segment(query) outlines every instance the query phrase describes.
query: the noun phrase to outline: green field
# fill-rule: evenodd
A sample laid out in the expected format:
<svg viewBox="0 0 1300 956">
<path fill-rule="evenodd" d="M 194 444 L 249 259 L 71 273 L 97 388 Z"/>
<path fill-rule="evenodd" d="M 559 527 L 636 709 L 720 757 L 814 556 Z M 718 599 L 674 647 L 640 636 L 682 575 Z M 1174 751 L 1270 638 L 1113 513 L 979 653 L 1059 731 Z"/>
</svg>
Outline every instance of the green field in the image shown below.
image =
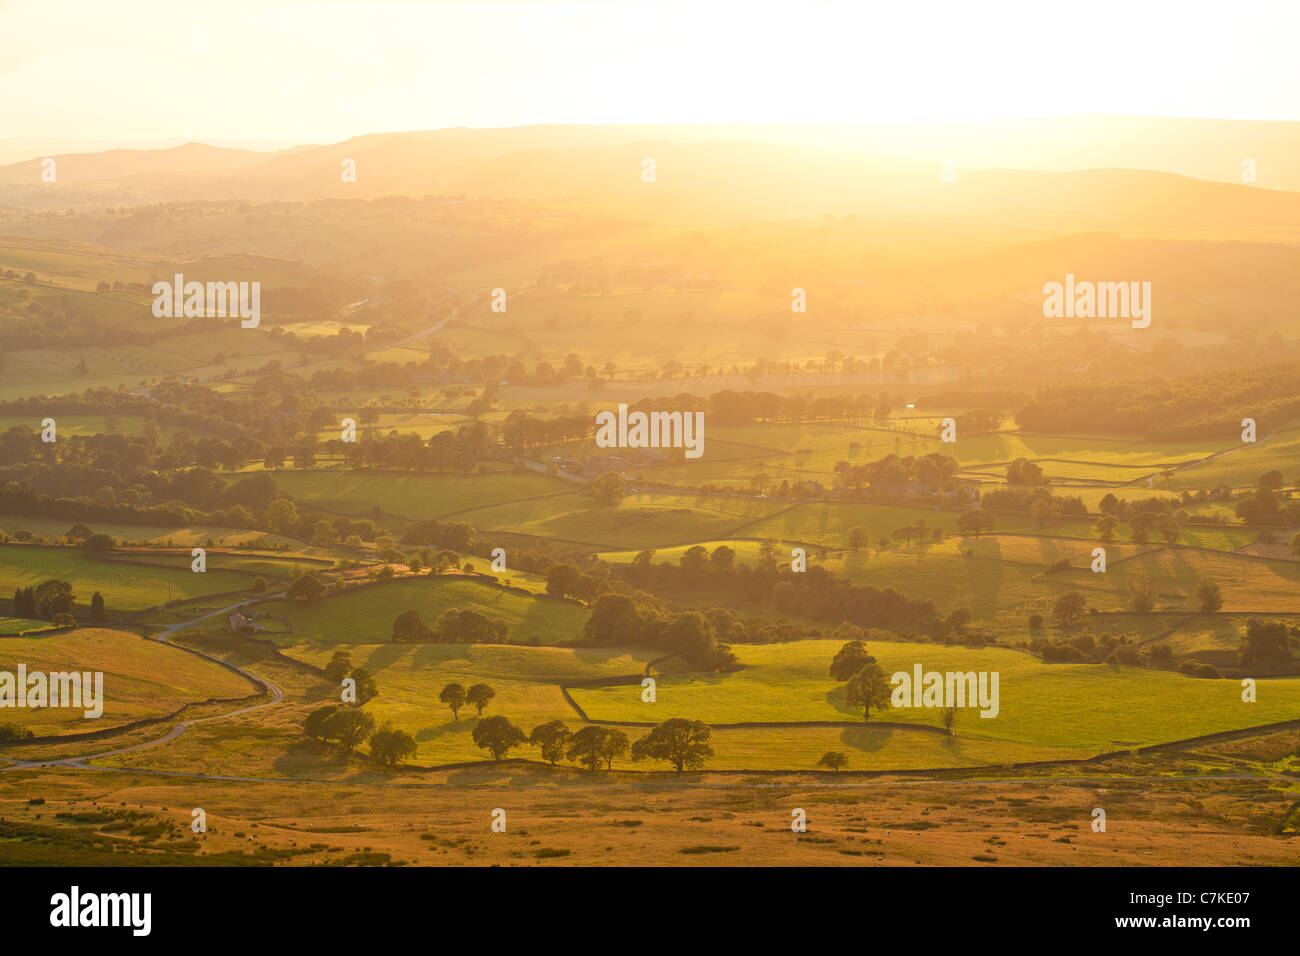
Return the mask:
<svg viewBox="0 0 1300 956">
<path fill-rule="evenodd" d="M 1193 678 L 1171 672 L 1111 665 L 1047 664 L 1028 654 L 1001 648 L 946 647 L 928 644 L 875 642 L 869 647 L 888 675 L 900 670 L 911 672 L 914 662 L 937 671 L 997 671 L 1000 675 L 1000 712 L 996 718 L 982 718 L 972 709 L 958 714 L 957 735 L 1012 741 L 1031 745 L 1107 751 L 1182 739 L 1209 733 L 1300 718 L 1300 677 L 1261 681 L 1258 702 L 1242 703 L 1238 680 Z M 735 647 L 742 669 L 731 674 L 660 677 L 653 719 L 680 715 L 715 723 L 853 720 L 861 715 L 844 704 L 844 689 L 826 674 L 840 641 L 812 640 L 794 643 Z M 639 687 L 573 688 L 571 694 L 592 720 L 646 720 L 647 706 L 640 701 Z M 871 719 L 938 725 L 937 710 L 909 708 L 874 712 Z"/>
<path fill-rule="evenodd" d="M 261 611 L 286 619 L 292 624 L 293 634 L 276 634 L 275 639 L 284 644 L 306 643 L 327 645 L 382 642 L 390 639 L 393 620 L 403 611 L 415 609 L 430 626 L 440 614 L 450 609 L 473 609 L 508 624 L 508 642 L 525 643 L 535 638 L 542 644 L 570 642 L 581 637 L 588 610 L 568 601 L 517 594 L 492 584 L 450 576 L 423 576 L 359 588 L 315 602 L 301 603 L 284 600 L 268 602 L 260 606 Z"/>
<path fill-rule="evenodd" d="M 46 580 L 59 579 L 72 583 L 78 608 L 88 606 L 93 592 L 100 592 L 109 608 L 116 611 L 133 611 L 185 598 L 245 589 L 252 583 L 246 575 L 210 569 L 204 574 L 191 571 L 189 554 L 176 555 L 169 563 L 133 564 L 111 560 L 96 560 L 78 548 L 2 544 L 0 548 L 0 592 L 10 595 L 15 588 L 35 586 Z"/>
<path fill-rule="evenodd" d="M 1209 488 L 1224 484 L 1236 487 L 1253 487 L 1261 475 L 1274 469 L 1281 470 L 1287 482 L 1300 481 L 1297 465 L 1300 460 L 1300 438 L 1292 428 L 1270 436 L 1261 436 L 1257 443 L 1246 445 L 1232 441 L 1240 436 L 1234 436 L 1221 444 L 1218 450 L 1226 452 L 1210 461 L 1177 471 L 1166 485 L 1171 490 Z M 1158 480 L 1157 487 L 1165 487 Z"/>
<path fill-rule="evenodd" d="M 211 549 L 206 551 L 206 573 L 217 571 L 236 572 L 248 575 L 260 575 L 270 579 L 295 578 L 308 571 L 318 571 L 334 567 L 333 559 L 294 554 L 262 553 L 251 551 L 224 551 Z M 189 565 L 192 561 L 192 551 L 188 549 L 173 549 L 143 548 L 136 550 L 118 550 L 105 559 L 107 563 L 122 564 L 145 564 L 171 569 L 179 563 Z M 252 582 L 245 580 L 245 587 Z"/>
</svg>

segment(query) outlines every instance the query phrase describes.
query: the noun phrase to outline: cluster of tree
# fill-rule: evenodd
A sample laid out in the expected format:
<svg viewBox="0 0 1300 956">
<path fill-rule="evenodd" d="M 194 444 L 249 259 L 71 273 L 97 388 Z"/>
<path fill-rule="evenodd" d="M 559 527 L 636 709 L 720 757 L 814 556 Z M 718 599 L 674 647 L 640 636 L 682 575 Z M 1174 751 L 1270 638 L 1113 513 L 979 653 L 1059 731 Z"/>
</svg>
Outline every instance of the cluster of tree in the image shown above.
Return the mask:
<svg viewBox="0 0 1300 956">
<path fill-rule="evenodd" d="M 1138 639 L 1127 636 L 1097 635 L 1084 631 L 1074 634 L 1054 636 L 1039 634 L 1030 640 L 1028 648 L 1048 662 L 1083 663 L 1101 663 L 1168 668 L 1174 664 L 1174 652 L 1168 643 L 1162 642 L 1143 647 Z M 1291 649 L 1300 647 L 1300 627 L 1289 626 L 1283 621 L 1251 618 L 1243 631 L 1238 650 L 1240 664 L 1251 666 L 1274 664 L 1292 659 Z M 1219 677 L 1217 669 L 1198 661 L 1185 661 L 1179 669 L 1194 676 Z M 1201 592 L 1203 605 L 1217 599 L 1217 586 L 1206 587 L 1206 582 L 1202 582 Z M 1041 631 L 1042 618 L 1030 618 L 1031 631 Z"/>
<path fill-rule="evenodd" d="M 473 526 L 467 522 L 456 522 L 442 523 L 433 519 L 425 519 L 413 522 L 405 528 L 399 540 L 404 544 L 433 546 L 460 551 L 471 551 L 477 544 Z"/>
<path fill-rule="evenodd" d="M 357 704 L 361 706 L 380 695 L 375 679 L 366 669 L 354 667 L 349 653 L 345 651 L 336 651 L 323 669 L 326 681 L 340 686 L 345 679 L 351 679 L 355 688 Z"/>
<path fill-rule="evenodd" d="M 451 608 L 439 615 L 432 628 L 427 625 L 417 610 L 406 610 L 395 619 L 392 628 L 392 640 L 397 643 L 505 643 L 509 628 L 506 623 L 470 608 Z"/>
<path fill-rule="evenodd" d="M 605 505 L 617 505 L 628 495 L 628 487 L 626 481 L 620 473 L 608 471 L 601 474 L 588 484 L 585 490 L 587 494 L 598 502 Z"/>
<path fill-rule="evenodd" d="M 1079 592 L 1070 592 L 1057 598 L 1053 605 L 1051 613 L 1053 620 L 1061 627 L 1067 629 L 1074 627 L 1089 609 L 1086 596 Z M 1031 630 L 1036 630 L 1042 628 L 1042 618 L 1038 615 L 1032 615 L 1030 619 Z"/>
<path fill-rule="evenodd" d="M 374 717 L 359 707 L 336 705 L 325 705 L 310 712 L 305 719 L 303 730 L 305 737 L 327 743 L 335 743 L 347 754 L 351 754 L 362 744 L 369 741 L 370 760 L 377 768 L 390 769 L 417 753 L 417 743 L 410 734 L 394 727 L 388 722 L 376 729 Z"/>
<path fill-rule="evenodd" d="M 532 415 L 521 409 L 513 409 L 500 426 L 500 438 L 503 445 L 512 452 L 518 453 L 528 448 L 553 446 L 566 442 L 585 439 L 593 435 L 595 427 L 594 416 L 589 414 L 560 414 L 550 418 L 543 418 Z"/>
<path fill-rule="evenodd" d="M 208 469 L 194 468 L 165 475 L 139 472 L 130 486 L 116 490 L 111 475 L 103 471 L 101 483 L 95 481 L 96 470 L 61 463 L 35 469 L 25 480 L 0 483 L 0 512 L 14 516 L 60 518 L 82 523 L 102 522 L 180 526 L 195 523 L 264 530 L 325 546 L 352 541 L 357 545 L 375 540 L 377 532 L 373 520 L 299 512 L 293 500 L 280 495 L 271 476 L 264 472 L 228 484 Z M 86 483 L 96 488 L 93 494 L 58 498 L 58 491 Z M 98 538 L 92 547 L 104 544 L 111 546 L 109 538 Z M 34 491 L 35 484 L 48 491 Z"/>
<path fill-rule="evenodd" d="M 907 598 L 894 590 L 851 584 L 815 564 L 800 572 L 777 566 L 775 542 L 764 542 L 757 565 L 736 564 L 733 548 L 720 545 L 711 555 L 701 547 L 688 549 L 677 564 L 653 561 L 654 550 L 641 551 L 631 563 L 613 566 L 612 575 L 634 588 L 649 591 L 690 591 L 707 582 L 754 603 L 770 598 L 778 611 L 831 621 L 847 621 L 863 627 L 878 627 L 902 633 L 915 632 L 937 635 L 943 634 L 943 625 L 932 601 Z"/>
<path fill-rule="evenodd" d="M 546 570 L 546 592 L 553 597 L 571 597 L 586 602 L 593 600 L 596 596 L 609 588 L 610 568 L 604 562 L 592 561 L 586 570 L 570 562 L 552 562 Z M 515 566 L 523 570 L 531 570 L 517 561 Z"/>
<path fill-rule="evenodd" d="M 1161 379 L 1062 385 L 1044 388 L 1017 412 L 1016 421 L 1027 430 L 1062 433 L 1085 431 L 1144 435 L 1153 440 L 1224 439 L 1239 435 L 1243 417 L 1254 418 L 1261 435 L 1300 415 L 1300 364 L 1290 363 L 1193 376 L 1172 382 Z"/>
<path fill-rule="evenodd" d="M 1274 663 L 1290 660 L 1292 647 L 1300 648 L 1300 627 L 1289 626 L 1282 620 L 1270 620 L 1251 618 L 1247 623 L 1239 645 L 1238 658 L 1243 665 L 1257 665 Z"/>
<path fill-rule="evenodd" d="M 479 720 L 472 733 L 474 744 L 491 753 L 493 760 L 501 760 L 513 749 L 528 743 L 540 748 L 543 759 L 554 766 L 562 756 L 591 770 L 612 769 L 613 760 L 627 753 L 635 762 L 647 759 L 669 763 L 678 772 L 700 769 L 714 753 L 710 743 L 711 730 L 705 723 L 675 717 L 656 725 L 645 735 L 629 745 L 629 739 L 621 730 L 597 725 L 589 725 L 571 734 L 560 720 L 536 726 L 529 735 L 502 715 Z"/>
<path fill-rule="evenodd" d="M 1129 509 L 1129 517 L 1130 537 L 1135 543 L 1144 544 L 1155 538 L 1163 539 L 1168 545 L 1176 544 L 1181 533 L 1181 524 L 1177 516 L 1162 510 L 1147 510 Z M 1119 521 L 1117 515 L 1103 513 L 1094 523 L 1094 532 L 1099 540 L 1109 544 L 1114 538 Z"/>
<path fill-rule="evenodd" d="M 846 580 L 835 577 L 819 566 L 797 574 L 785 569 L 780 572 L 780 581 L 772 590 L 773 604 L 781 611 L 829 621 L 852 623 L 864 628 L 880 628 L 902 634 L 913 633 L 942 636 L 946 633 L 945 619 L 940 619 L 933 601 L 909 598 L 892 589 L 853 584 Z"/>
<path fill-rule="evenodd" d="M 1300 526 L 1300 499 L 1283 500 L 1272 487 L 1260 486 L 1238 500 L 1234 509 L 1235 513 L 1245 524 L 1256 525 L 1277 525 L 1293 527 Z"/>
<path fill-rule="evenodd" d="M 309 601 L 317 600 L 325 596 L 329 589 L 325 582 L 314 572 L 308 572 L 295 579 L 286 591 L 286 597 L 292 600 Z"/>
<path fill-rule="evenodd" d="M 884 709 L 890 706 L 891 686 L 887 675 L 874 656 L 870 654 L 864 641 L 858 638 L 845 643 L 835 655 L 828 670 L 832 679 L 845 685 L 845 700 L 850 707 L 862 707 L 864 721 L 868 720 L 872 709 Z"/>
<path fill-rule="evenodd" d="M 426 441 L 414 432 L 400 433 L 393 431 L 386 434 L 376 431 L 363 433 L 356 442 L 343 442 L 341 438 L 322 443 L 315 449 L 343 459 L 350 468 L 377 468 L 422 471 L 471 471 L 477 462 L 492 456 L 497 451 L 494 428 L 482 422 L 474 422 L 455 430 L 444 430 L 433 435 Z M 294 461 L 300 468 L 305 457 L 295 453 Z M 362 419 L 363 425 L 366 417 L 363 411 Z"/>
<path fill-rule="evenodd" d="M 574 559 L 584 562 L 585 570 L 574 563 L 563 561 L 543 551 L 514 546 L 510 550 L 510 569 L 542 575 L 548 578 L 548 593 L 555 597 L 574 597 L 587 601 L 608 587 L 609 566 L 590 555 L 574 554 Z M 469 552 L 488 558 L 492 558 L 493 542 L 479 538 L 469 522 L 441 522 L 430 519 L 413 522 L 407 526 L 400 539 L 401 543 L 442 547 L 440 551 L 425 550 L 421 554 L 422 563 L 433 568 L 459 566 L 460 552 Z"/>
<path fill-rule="evenodd" d="M 20 618 L 53 620 L 62 615 L 71 615 L 75 602 L 75 596 L 71 582 L 51 578 L 33 587 L 15 589 L 13 598 L 14 616 Z M 102 614 L 103 602 L 100 596 L 100 606 Z"/>
<path fill-rule="evenodd" d="M 215 500 L 227 487 L 224 482 L 195 482 L 176 474 L 190 468 L 235 470 L 251 461 L 261 461 L 272 472 L 290 463 L 299 468 L 312 468 L 323 453 L 348 462 L 350 466 L 470 471 L 476 462 L 501 454 L 501 426 L 476 421 L 423 439 L 413 433 L 364 432 L 356 442 L 318 440 L 320 430 L 338 426 L 349 411 L 329 409 L 307 393 L 304 383 L 264 368 L 250 395 L 230 397 L 204 386 L 163 381 L 152 388 L 147 399 L 101 389 L 88 390 L 83 396 L 27 407 L 28 403 L 14 403 L 13 413 L 33 415 L 33 425 L 14 426 L 0 435 L 0 467 L 43 466 L 39 486 L 48 497 L 86 497 L 108 505 L 121 499 L 138 506 L 177 500 L 208 511 L 222 506 Z M 43 443 L 35 423 L 50 415 L 107 413 L 110 421 L 109 434 L 61 435 L 57 443 Z M 116 433 L 112 423 L 120 414 L 146 418 L 142 434 L 130 437 Z M 252 496 L 252 485 L 228 497 L 230 505 L 239 504 L 259 512 L 272 495 Z M 379 406 L 366 406 L 355 413 L 363 425 L 378 422 Z M 160 438 L 162 426 L 177 428 L 165 445 Z M 35 471 L 22 477 L 31 482 Z"/>
<path fill-rule="evenodd" d="M 0 484 L 0 513 L 21 517 L 34 517 L 81 521 L 158 525 L 176 527 L 197 524 L 215 524 L 256 528 L 252 522 L 238 525 L 239 515 L 225 515 L 218 512 L 205 512 L 188 506 L 181 502 L 153 505 L 107 500 L 107 495 L 72 497 L 58 497 L 35 491 L 25 484 L 13 480 Z M 35 483 L 42 483 L 39 475 L 31 479 Z"/>
<path fill-rule="evenodd" d="M 1040 466 L 1022 457 L 1014 460 L 1008 466 L 1006 472 L 1006 481 L 1008 485 L 1043 485 L 1048 483 Z"/>
<path fill-rule="evenodd" d="M 721 424 L 749 424 L 762 421 L 791 423 L 824 421 L 829 422 L 864 423 L 888 417 L 891 411 L 901 406 L 902 401 L 886 392 L 875 395 L 863 393 L 839 393 L 832 395 L 782 395 L 766 392 L 724 390 L 709 396 L 706 407 L 709 420 Z"/>
<path fill-rule="evenodd" d="M 779 485 L 774 485 L 771 477 L 761 472 L 751 477 L 749 488 L 750 493 L 762 494 L 770 498 L 802 500 L 823 498 L 827 496 L 827 488 L 815 480 L 798 480 L 792 485 L 788 479 L 783 479 Z M 706 483 L 700 486 L 700 490 L 707 494 L 740 494 L 744 491 L 730 486 L 711 483 Z M 840 497 L 851 497 L 847 489 L 840 489 Z"/>
<path fill-rule="evenodd" d="M 1192 514 L 1187 509 L 1199 502 L 1215 501 L 1228 502 L 1234 499 L 1230 486 L 1221 486 L 1215 489 L 1194 491 L 1184 490 L 1177 496 L 1151 496 L 1144 498 L 1121 499 L 1108 492 L 1099 502 L 1098 510 L 1102 516 L 1112 516 L 1121 520 L 1126 520 L 1139 513 L 1167 513 L 1175 516 L 1180 523 L 1214 523 L 1220 520 L 1216 517 Z"/>
<path fill-rule="evenodd" d="M 995 529 L 997 524 L 997 515 L 981 507 L 965 510 L 959 514 L 956 522 L 959 533 L 966 535 L 972 535 L 978 538 L 981 534 L 989 532 Z"/>
<path fill-rule="evenodd" d="M 4 723 L 0 725 L 0 745 L 4 745 L 11 744 L 26 740 L 33 739 L 34 733 L 31 729 L 25 728 L 13 723 Z"/>
<path fill-rule="evenodd" d="M 1161 654 L 1144 653 L 1137 640 L 1126 636 L 1117 636 L 1109 634 L 1098 636 L 1087 631 L 1070 635 L 1054 637 L 1043 635 L 1032 638 L 1028 646 L 1030 650 L 1049 662 L 1082 663 L 1086 662 L 1117 664 L 1136 666 L 1161 662 Z"/>
<path fill-rule="evenodd" d="M 1047 521 L 1066 515 L 1079 516 L 1089 514 L 1081 498 L 1077 496 L 1070 497 L 1053 495 L 1041 487 L 1016 486 L 993 488 L 983 493 L 981 503 L 983 508 L 998 511 L 1021 512 L 1030 514 L 1040 526 Z"/>
<path fill-rule="evenodd" d="M 902 457 L 892 453 L 876 461 L 855 466 L 846 461 L 837 462 L 834 467 L 837 485 L 856 490 L 866 484 L 874 492 L 887 495 L 898 495 L 910 489 L 932 494 L 948 491 L 953 488 L 958 465 L 955 458 L 937 453 Z"/>
<path fill-rule="evenodd" d="M 638 598 L 628 593 L 604 593 L 594 601 L 584 632 L 585 639 L 596 644 L 642 644 L 675 653 L 696 669 L 711 672 L 729 671 L 736 667 L 736 658 L 728 645 L 720 643 L 715 621 L 727 628 L 726 633 L 731 634 L 737 622 L 735 616 L 726 611 L 669 613 L 657 602 L 643 595 Z"/>
<path fill-rule="evenodd" d="M 541 757 L 554 767 L 561 758 L 575 762 L 594 772 L 604 769 L 611 771 L 613 760 L 627 753 L 630 743 L 628 736 L 618 729 L 599 725 L 588 725 L 573 733 L 558 719 L 534 727 L 529 737 L 529 743 L 540 748 Z"/>
</svg>

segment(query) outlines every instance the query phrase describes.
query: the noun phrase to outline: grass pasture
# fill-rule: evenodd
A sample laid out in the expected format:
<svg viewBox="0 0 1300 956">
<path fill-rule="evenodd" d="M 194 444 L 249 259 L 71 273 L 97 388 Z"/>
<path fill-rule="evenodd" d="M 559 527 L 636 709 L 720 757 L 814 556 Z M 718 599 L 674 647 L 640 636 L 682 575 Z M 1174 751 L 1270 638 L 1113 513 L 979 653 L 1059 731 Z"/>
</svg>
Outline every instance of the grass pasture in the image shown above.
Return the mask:
<svg viewBox="0 0 1300 956">
<path fill-rule="evenodd" d="M 271 533 L 206 525 L 196 525 L 175 527 L 97 522 L 86 523 L 94 532 L 109 534 L 123 544 L 170 546 L 190 548 L 205 545 L 210 540 L 219 546 L 232 548 L 256 540 L 263 540 L 272 545 L 287 545 L 302 552 L 305 547 L 301 542 Z M 21 530 L 52 539 L 62 538 L 76 522 L 60 519 L 26 517 L 0 516 L 0 529 L 10 534 Z"/>
<path fill-rule="evenodd" d="M 576 604 L 547 597 L 519 595 L 498 586 L 456 576 L 431 576 L 427 575 L 359 588 L 312 603 L 277 600 L 260 605 L 261 611 L 289 620 L 293 633 L 274 636 L 282 644 L 336 645 L 350 643 L 381 643 L 389 640 L 394 619 L 405 610 L 415 609 L 429 625 L 448 609 L 473 609 L 508 624 L 510 643 L 527 643 L 535 636 L 541 644 L 555 644 L 580 638 L 588 610 Z"/>
<path fill-rule="evenodd" d="M 210 569 L 202 574 L 191 571 L 189 554 L 176 555 L 173 565 L 94 559 L 78 548 L 8 544 L 0 544 L 0 593 L 11 594 L 15 588 L 34 586 L 51 579 L 67 580 L 72 584 L 78 608 L 89 605 L 93 592 L 100 591 L 109 609 L 128 612 L 176 600 L 247 588 L 252 581 L 245 575 Z"/>
<path fill-rule="evenodd" d="M 1029 654 L 1004 648 L 966 648 L 917 643 L 874 643 L 869 647 L 888 675 L 920 663 L 927 671 L 997 671 L 1000 675 L 1000 710 L 997 718 L 980 718 L 973 709 L 958 713 L 957 735 L 1009 741 L 1023 744 L 1105 752 L 1300 718 L 1300 678 L 1263 681 L 1258 701 L 1252 705 L 1241 702 L 1239 681 L 1197 679 L 1172 672 L 1099 664 L 1046 664 Z M 827 675 L 827 667 L 841 643 L 827 639 L 734 648 L 743 668 L 727 675 L 660 676 L 655 719 L 681 715 L 714 723 L 810 721 L 853 721 L 862 715 L 844 704 L 844 689 Z M 574 688 L 571 694 L 592 720 L 646 720 L 638 687 Z M 874 712 L 871 719 L 938 726 L 937 710 L 909 708 Z"/>
</svg>

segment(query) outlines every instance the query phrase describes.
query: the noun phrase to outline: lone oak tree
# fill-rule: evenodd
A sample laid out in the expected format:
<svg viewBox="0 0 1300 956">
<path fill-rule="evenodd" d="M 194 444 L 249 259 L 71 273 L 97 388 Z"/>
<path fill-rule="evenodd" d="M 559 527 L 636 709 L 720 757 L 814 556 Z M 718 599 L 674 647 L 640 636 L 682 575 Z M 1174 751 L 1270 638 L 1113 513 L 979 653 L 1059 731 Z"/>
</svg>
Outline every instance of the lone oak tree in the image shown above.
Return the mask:
<svg viewBox="0 0 1300 956">
<path fill-rule="evenodd" d="M 888 705 L 890 698 L 890 684 L 883 669 L 878 663 L 872 662 L 865 666 L 849 680 L 846 686 L 846 702 L 851 706 L 860 706 L 864 708 L 864 721 L 869 720 L 869 715 L 872 708 L 882 708 Z"/>
</svg>

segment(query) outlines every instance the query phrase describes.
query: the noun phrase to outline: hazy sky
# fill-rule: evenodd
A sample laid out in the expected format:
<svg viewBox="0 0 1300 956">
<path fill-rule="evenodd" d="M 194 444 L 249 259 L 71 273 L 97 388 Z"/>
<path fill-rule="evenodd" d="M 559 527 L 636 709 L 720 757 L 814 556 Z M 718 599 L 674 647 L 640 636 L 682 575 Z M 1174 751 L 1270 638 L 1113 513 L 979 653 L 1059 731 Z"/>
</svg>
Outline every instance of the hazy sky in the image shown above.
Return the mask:
<svg viewBox="0 0 1300 956">
<path fill-rule="evenodd" d="M 517 124 L 753 121 L 884 122 L 1108 112 L 1121 114 L 1300 120 L 1300 1 L 1252 0 L 1245 4 L 1126 0 L 1081 3 L 816 0 L 789 2 L 690 0 L 444 0 L 381 3 L 208 1 L 0 0 L 0 137 L 68 137 L 122 140 L 205 139 L 328 142 L 375 131 Z"/>
</svg>

